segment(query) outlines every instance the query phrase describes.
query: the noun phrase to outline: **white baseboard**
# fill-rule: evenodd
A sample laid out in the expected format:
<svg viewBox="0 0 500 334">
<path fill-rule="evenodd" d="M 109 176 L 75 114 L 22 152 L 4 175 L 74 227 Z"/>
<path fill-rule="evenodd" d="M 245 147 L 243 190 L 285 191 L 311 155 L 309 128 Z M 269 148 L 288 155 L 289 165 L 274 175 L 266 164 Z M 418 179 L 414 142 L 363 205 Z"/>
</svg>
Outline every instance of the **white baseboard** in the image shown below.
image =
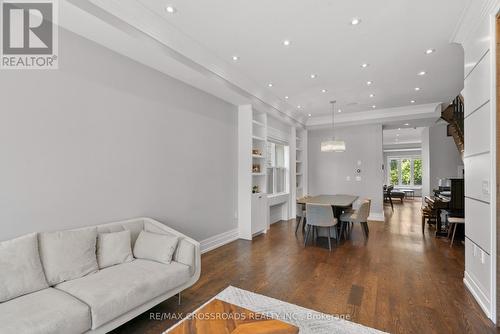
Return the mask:
<svg viewBox="0 0 500 334">
<path fill-rule="evenodd" d="M 489 299 L 475 282 L 473 278 L 466 272 L 464 272 L 464 276 L 463 281 L 465 285 L 469 291 L 473 296 L 480 306 L 482 310 L 483 310 L 487 317 L 491 319 L 490 303 Z"/>
<path fill-rule="evenodd" d="M 384 213 L 382 212 L 372 212 L 368 218 L 369 221 L 379 221 L 383 222 L 385 221 L 384 217 Z"/>
<path fill-rule="evenodd" d="M 200 248 L 202 254 L 222 246 L 239 238 L 239 233 L 238 228 L 210 237 L 204 240 L 200 241 Z"/>
</svg>

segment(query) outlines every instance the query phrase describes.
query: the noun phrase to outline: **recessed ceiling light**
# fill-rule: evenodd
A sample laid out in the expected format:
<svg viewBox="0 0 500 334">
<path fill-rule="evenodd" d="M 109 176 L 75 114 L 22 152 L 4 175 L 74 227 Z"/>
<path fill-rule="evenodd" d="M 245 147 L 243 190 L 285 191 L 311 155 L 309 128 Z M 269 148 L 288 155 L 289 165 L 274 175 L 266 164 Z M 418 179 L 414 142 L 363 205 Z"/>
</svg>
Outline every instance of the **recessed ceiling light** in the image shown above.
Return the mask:
<svg viewBox="0 0 500 334">
<path fill-rule="evenodd" d="M 328 91 L 326 89 L 322 89 L 321 91 L 322 93 L 326 93 Z"/>
<path fill-rule="evenodd" d="M 301 105 L 297 105 L 297 109 L 301 109 Z"/>
<path fill-rule="evenodd" d="M 396 134 L 397 137 L 399 137 L 399 134 Z M 400 130 L 400 129 L 399 128 L 399 130 Z"/>
<path fill-rule="evenodd" d="M 406 126 L 407 126 L 411 125 L 408 123 L 403 124 Z"/>
<path fill-rule="evenodd" d="M 268 87 L 273 87 L 273 83 L 268 83 Z"/>
<path fill-rule="evenodd" d="M 315 79 L 316 78 L 316 74 L 310 74 L 310 77 L 311 79 Z"/>
<path fill-rule="evenodd" d="M 421 71 L 417 74 L 420 76 L 422 76 L 426 75 L 426 71 Z"/>
<path fill-rule="evenodd" d="M 372 81 L 368 81 L 365 83 L 369 86 L 372 85 L 373 82 Z"/>
<path fill-rule="evenodd" d="M 410 103 L 413 104 L 415 103 L 415 100 L 411 100 Z"/>
<path fill-rule="evenodd" d="M 359 25 L 357 24 L 361 23 L 361 19 L 357 18 L 353 18 L 351 21 L 351 25 Z"/>
<path fill-rule="evenodd" d="M 340 109 L 338 109 L 338 112 L 341 113 L 343 111 Z"/>
<path fill-rule="evenodd" d="M 401 130 L 401 128 L 398 128 L 398 130 Z M 400 135 L 398 134 L 397 134 L 398 136 Z"/>
<path fill-rule="evenodd" d="M 375 109 L 376 107 L 376 105 L 372 105 L 372 108 Z"/>
<path fill-rule="evenodd" d="M 435 51 L 435 49 L 430 48 L 426 50 L 425 53 L 426 54 L 428 55 L 434 53 Z"/>
<path fill-rule="evenodd" d="M 311 117 L 313 115 L 309 113 L 308 116 L 309 117 Z"/>
<path fill-rule="evenodd" d="M 238 61 L 239 59 L 239 57 L 237 56 L 233 56 L 232 59 L 234 61 Z"/>
<path fill-rule="evenodd" d="M 372 98 L 376 95 L 373 94 L 370 94 L 369 97 Z"/>
<path fill-rule="evenodd" d="M 415 87 L 415 91 L 420 91 L 420 87 Z"/>
<path fill-rule="evenodd" d="M 288 99 L 289 99 L 289 96 L 286 96 L 283 98 Z"/>
<path fill-rule="evenodd" d="M 362 64 L 361 65 L 362 68 L 366 68 L 370 65 L 368 63 L 364 63 Z"/>
<path fill-rule="evenodd" d="M 291 43 L 291 41 L 289 40 L 284 40 L 283 43 L 284 46 L 289 46 Z"/>
<path fill-rule="evenodd" d="M 173 14 L 177 12 L 177 9 L 174 7 L 170 5 L 167 5 L 165 8 L 166 12 L 170 14 Z"/>
</svg>

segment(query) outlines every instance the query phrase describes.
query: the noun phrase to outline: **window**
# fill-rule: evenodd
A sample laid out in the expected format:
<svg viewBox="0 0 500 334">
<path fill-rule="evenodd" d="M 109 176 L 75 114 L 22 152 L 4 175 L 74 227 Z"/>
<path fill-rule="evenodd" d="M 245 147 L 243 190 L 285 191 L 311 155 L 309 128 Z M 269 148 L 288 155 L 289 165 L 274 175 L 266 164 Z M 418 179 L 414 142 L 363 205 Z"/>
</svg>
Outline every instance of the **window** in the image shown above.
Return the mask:
<svg viewBox="0 0 500 334">
<path fill-rule="evenodd" d="M 289 147 L 285 145 L 272 142 L 268 142 L 267 147 L 267 190 L 268 194 L 275 194 L 284 193 L 288 192 L 288 171 L 287 164 L 289 153 Z"/>
<path fill-rule="evenodd" d="M 396 157 L 388 157 L 388 164 L 389 167 L 388 172 L 388 183 L 397 186 L 422 186 L 422 162 L 421 157 L 406 157 L 402 158 Z"/>
</svg>

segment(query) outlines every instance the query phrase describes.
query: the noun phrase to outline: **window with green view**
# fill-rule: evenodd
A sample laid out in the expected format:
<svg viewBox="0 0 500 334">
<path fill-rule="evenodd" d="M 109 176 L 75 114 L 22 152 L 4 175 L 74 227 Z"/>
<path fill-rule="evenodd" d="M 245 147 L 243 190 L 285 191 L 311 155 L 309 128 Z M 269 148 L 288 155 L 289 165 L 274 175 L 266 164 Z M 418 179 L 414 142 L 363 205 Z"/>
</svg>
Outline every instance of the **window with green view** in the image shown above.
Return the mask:
<svg viewBox="0 0 500 334">
<path fill-rule="evenodd" d="M 392 157 L 388 159 L 389 170 L 388 168 L 388 183 L 397 186 L 422 186 L 422 161 L 420 157 L 416 157 L 392 158 Z"/>
</svg>

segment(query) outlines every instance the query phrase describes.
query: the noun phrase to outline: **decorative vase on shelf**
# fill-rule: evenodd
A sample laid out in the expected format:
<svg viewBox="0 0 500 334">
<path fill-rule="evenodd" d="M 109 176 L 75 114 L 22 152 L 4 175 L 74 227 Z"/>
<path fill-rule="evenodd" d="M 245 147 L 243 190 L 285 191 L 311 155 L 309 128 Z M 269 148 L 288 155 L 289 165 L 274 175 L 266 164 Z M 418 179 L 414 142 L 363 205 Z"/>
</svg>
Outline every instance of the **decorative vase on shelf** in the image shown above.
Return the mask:
<svg viewBox="0 0 500 334">
<path fill-rule="evenodd" d="M 252 193 L 256 194 L 254 193 L 259 193 L 259 187 L 260 186 L 256 185 L 252 187 Z"/>
</svg>

